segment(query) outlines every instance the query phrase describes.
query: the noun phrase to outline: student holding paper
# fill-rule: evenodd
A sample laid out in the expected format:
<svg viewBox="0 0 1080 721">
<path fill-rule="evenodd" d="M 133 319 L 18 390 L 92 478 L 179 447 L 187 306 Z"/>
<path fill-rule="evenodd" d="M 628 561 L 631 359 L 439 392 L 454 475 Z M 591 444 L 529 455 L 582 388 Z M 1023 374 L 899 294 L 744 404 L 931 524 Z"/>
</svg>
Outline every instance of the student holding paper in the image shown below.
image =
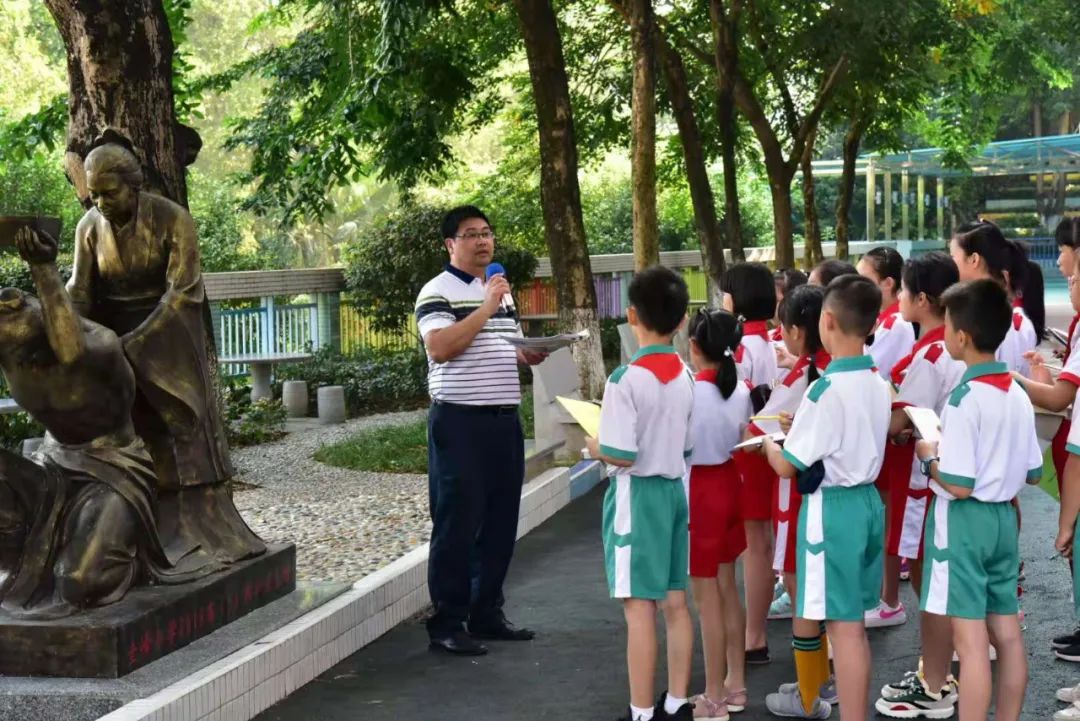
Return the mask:
<svg viewBox="0 0 1080 721">
<path fill-rule="evenodd" d="M 944 292 L 958 281 L 958 270 L 952 259 L 943 252 L 932 252 L 911 259 L 904 265 L 900 297 L 900 311 L 907 322 L 919 324 L 922 334 L 911 353 L 894 366 L 892 381 L 898 387 L 890 425 L 890 435 L 896 442 L 911 445 L 912 423 L 905 408 L 929 409 L 940 416 L 953 389 L 957 387 L 964 372 L 964 365 L 950 356 L 945 347 L 944 309 L 940 302 Z M 888 717 L 910 718 L 913 714 L 940 717 L 952 715 L 956 700 L 955 682 L 948 675 L 952 649 L 949 620 L 942 616 L 921 614 L 921 636 L 926 656 L 918 671 L 883 687 L 876 709 Z M 922 579 L 923 531 L 932 492 L 916 458 L 902 478 L 896 477 L 890 489 L 891 499 L 886 535 L 886 554 L 910 559 L 913 591 L 919 594 Z M 874 613 L 879 614 L 899 607 L 897 578 L 884 579 L 882 599 Z M 947 678 L 945 686 L 931 694 L 926 687 L 925 667 L 932 678 Z"/>
</svg>

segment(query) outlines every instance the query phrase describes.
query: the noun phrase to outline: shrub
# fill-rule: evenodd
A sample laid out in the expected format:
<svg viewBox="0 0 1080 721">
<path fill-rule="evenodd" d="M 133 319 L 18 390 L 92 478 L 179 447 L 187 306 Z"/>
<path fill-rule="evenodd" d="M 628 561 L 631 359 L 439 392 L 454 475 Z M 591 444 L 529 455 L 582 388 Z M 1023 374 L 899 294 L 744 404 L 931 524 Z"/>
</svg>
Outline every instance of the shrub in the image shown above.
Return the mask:
<svg viewBox="0 0 1080 721">
<path fill-rule="evenodd" d="M 304 380 L 308 385 L 310 412 L 314 415 L 318 387 L 341 384 L 344 388 L 348 412 L 352 416 L 421 407 L 427 400 L 427 357 L 418 349 L 395 351 L 366 349 L 346 356 L 324 348 L 315 351 L 311 359 L 303 363 L 283 364 L 277 367 L 274 395 L 280 397 L 281 385 L 284 380 Z"/>
<path fill-rule="evenodd" d="M 228 421 L 228 439 L 231 447 L 241 447 L 263 443 L 279 439 L 285 435 L 286 410 L 279 399 L 262 399 L 248 403 L 247 408 L 238 419 Z"/>
<path fill-rule="evenodd" d="M 45 428 L 24 411 L 16 413 L 0 416 L 0 446 L 15 453 L 20 453 L 23 440 L 44 436 Z"/>
<path fill-rule="evenodd" d="M 423 204 L 408 204 L 393 211 L 380 223 L 347 241 L 343 251 L 346 285 L 356 305 L 372 318 L 372 327 L 378 331 L 394 331 L 405 327 L 408 317 L 413 313 L 416 299 L 424 284 L 438 274 L 447 261 L 447 254 L 440 227 L 446 208 Z M 532 253 L 497 241 L 494 259 L 504 265 L 511 285 L 517 285 L 532 279 L 537 262 Z"/>
</svg>

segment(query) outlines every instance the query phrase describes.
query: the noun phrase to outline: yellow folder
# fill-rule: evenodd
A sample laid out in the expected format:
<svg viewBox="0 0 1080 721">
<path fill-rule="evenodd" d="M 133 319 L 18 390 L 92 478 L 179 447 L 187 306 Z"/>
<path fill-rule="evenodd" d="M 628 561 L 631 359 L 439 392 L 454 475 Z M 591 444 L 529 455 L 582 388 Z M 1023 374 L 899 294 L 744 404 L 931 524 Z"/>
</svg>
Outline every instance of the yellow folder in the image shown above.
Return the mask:
<svg viewBox="0 0 1080 721">
<path fill-rule="evenodd" d="M 558 396 L 557 400 L 590 437 L 599 437 L 601 407 L 595 403 Z"/>
</svg>

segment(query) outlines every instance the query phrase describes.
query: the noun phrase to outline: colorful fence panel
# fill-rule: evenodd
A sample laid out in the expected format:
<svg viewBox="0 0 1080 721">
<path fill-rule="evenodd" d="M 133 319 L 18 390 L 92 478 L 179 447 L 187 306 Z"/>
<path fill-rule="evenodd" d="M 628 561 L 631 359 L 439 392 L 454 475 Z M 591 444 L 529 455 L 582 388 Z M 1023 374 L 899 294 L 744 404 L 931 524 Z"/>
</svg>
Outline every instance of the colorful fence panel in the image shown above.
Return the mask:
<svg viewBox="0 0 1080 721">
<path fill-rule="evenodd" d="M 370 322 L 353 304 L 343 302 L 340 307 L 341 325 L 341 352 L 347 354 L 354 353 L 364 349 L 402 350 L 418 347 L 420 340 L 415 317 L 410 315 L 405 330 L 398 332 L 382 332 L 373 330 Z"/>
</svg>

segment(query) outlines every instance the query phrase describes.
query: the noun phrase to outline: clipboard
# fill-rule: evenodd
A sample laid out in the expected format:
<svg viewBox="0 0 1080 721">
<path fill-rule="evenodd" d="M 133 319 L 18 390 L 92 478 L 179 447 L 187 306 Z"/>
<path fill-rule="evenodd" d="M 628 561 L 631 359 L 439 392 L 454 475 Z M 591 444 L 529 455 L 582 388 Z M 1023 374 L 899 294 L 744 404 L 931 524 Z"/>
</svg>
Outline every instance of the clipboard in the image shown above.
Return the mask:
<svg viewBox="0 0 1080 721">
<path fill-rule="evenodd" d="M 782 432 L 777 432 L 753 437 L 734 446 L 733 450 L 742 450 L 759 447 L 764 443 L 765 439 L 771 439 L 780 444 L 786 438 L 786 434 Z"/>
<path fill-rule="evenodd" d="M 601 405 L 591 402 L 574 399 L 556 395 L 556 399 L 588 436 L 599 438 L 601 410 Z"/>
<path fill-rule="evenodd" d="M 928 441 L 940 443 L 942 437 L 941 433 L 940 420 L 935 412 L 931 409 L 908 406 L 904 408 L 904 412 L 908 416 L 920 438 Z"/>
</svg>

